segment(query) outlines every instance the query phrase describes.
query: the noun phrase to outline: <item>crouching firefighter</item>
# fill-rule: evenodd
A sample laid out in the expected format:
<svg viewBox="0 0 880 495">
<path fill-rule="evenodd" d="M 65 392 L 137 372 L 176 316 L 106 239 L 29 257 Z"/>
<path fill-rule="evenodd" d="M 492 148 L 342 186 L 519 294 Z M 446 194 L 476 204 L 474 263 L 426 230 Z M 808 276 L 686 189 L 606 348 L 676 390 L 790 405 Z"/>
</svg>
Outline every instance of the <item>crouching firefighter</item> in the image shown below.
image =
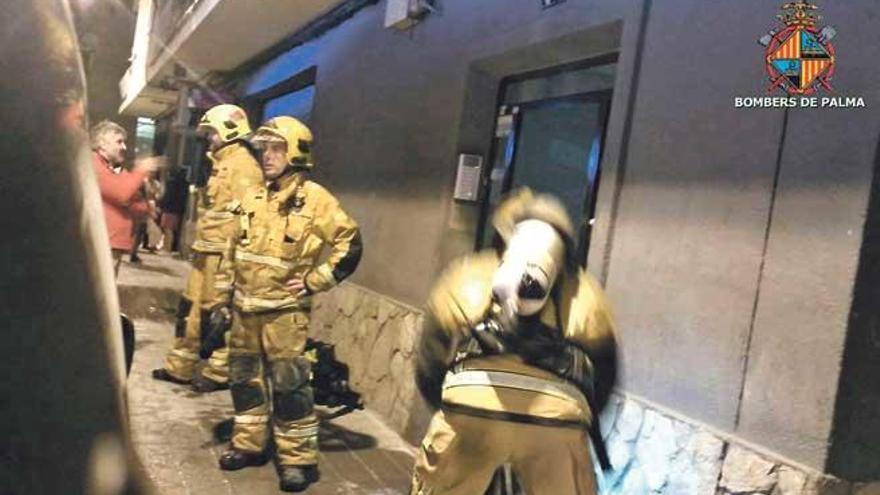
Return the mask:
<svg viewBox="0 0 880 495">
<path fill-rule="evenodd" d="M 598 432 L 597 416 L 614 383 L 616 351 L 613 320 L 601 288 L 578 264 L 574 257 L 574 231 L 565 210 L 555 198 L 522 189 L 503 202 L 493 215 L 493 224 L 506 245 L 500 256 L 493 250 L 476 253 L 453 262 L 437 282 L 429 298 L 426 322 L 419 346 L 416 376 L 420 392 L 437 409 L 418 453 L 413 476 L 412 495 L 468 495 L 485 493 L 497 468 L 509 462 L 525 492 L 531 495 L 577 495 L 597 493 L 589 444 L 591 436 L 601 463 L 608 464 Z"/>
<path fill-rule="evenodd" d="M 359 263 L 362 247 L 358 228 L 329 191 L 307 178 L 312 165 L 310 154 L 312 135 L 307 127 L 293 117 L 279 116 L 268 121 L 258 129 L 252 141 L 262 150 L 261 162 L 266 183 L 247 191 L 238 210 L 238 232 L 235 253 L 235 285 L 232 328 L 230 334 L 230 379 L 235 415 L 231 447 L 219 459 L 220 469 L 233 470 L 263 463 L 270 430 L 274 438 L 281 489 L 285 491 L 301 491 L 317 480 L 318 422 L 313 410 L 314 397 L 309 382 L 311 372 L 309 361 L 303 354 L 306 344 L 312 295 L 331 288 L 350 275 Z M 319 264 L 319 256 L 324 246 L 330 247 L 326 260 Z"/>
<path fill-rule="evenodd" d="M 235 231 L 235 217 L 232 211 L 233 205 L 238 203 L 245 190 L 260 183 L 263 175 L 246 139 L 252 132 L 243 109 L 233 105 L 223 104 L 209 109 L 199 121 L 197 132 L 207 140 L 212 168 L 206 187 L 199 193 L 196 232 L 192 247 L 194 255 L 188 283 L 179 303 L 174 345 L 167 355 L 164 366 L 153 371 L 153 378 L 178 383 L 191 383 L 196 392 L 207 392 L 228 388 L 228 350 L 224 347 L 215 351 L 199 374 L 195 373 L 202 339 L 209 333 L 210 313 L 230 303 L 232 282 L 231 248 Z"/>
</svg>

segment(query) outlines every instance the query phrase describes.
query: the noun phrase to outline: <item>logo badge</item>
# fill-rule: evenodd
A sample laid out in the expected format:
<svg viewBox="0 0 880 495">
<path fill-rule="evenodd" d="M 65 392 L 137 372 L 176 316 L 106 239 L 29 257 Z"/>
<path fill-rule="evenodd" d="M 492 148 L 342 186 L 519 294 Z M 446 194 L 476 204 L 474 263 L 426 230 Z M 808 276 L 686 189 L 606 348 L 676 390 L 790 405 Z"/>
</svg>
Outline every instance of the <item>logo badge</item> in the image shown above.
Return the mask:
<svg viewBox="0 0 880 495">
<path fill-rule="evenodd" d="M 791 3 L 787 3 L 782 6 L 782 13 L 776 16 L 785 26 L 772 30 L 758 41 L 765 49 L 765 63 L 770 83 L 768 94 L 780 89 L 792 96 L 811 96 L 820 90 L 834 92 L 830 83 L 835 67 L 835 51 L 831 42 L 837 31 L 829 25 L 819 30 L 815 24 L 822 18 L 813 12 L 819 7 L 802 0 Z"/>
</svg>

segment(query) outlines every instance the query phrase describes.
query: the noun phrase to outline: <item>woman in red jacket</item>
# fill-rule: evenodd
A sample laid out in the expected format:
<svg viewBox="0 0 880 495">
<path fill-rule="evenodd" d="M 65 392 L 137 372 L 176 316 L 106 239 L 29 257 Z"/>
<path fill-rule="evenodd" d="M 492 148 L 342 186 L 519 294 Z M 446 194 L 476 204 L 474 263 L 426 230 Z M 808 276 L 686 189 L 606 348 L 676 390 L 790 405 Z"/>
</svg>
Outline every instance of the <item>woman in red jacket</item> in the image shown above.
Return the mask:
<svg viewBox="0 0 880 495">
<path fill-rule="evenodd" d="M 124 128 L 114 122 L 103 120 L 92 128 L 90 135 L 96 174 L 102 198 L 104 213 L 114 260 L 114 266 L 117 274 L 122 255 L 131 251 L 133 244 L 133 236 L 134 220 L 155 213 L 155 204 L 145 199 L 140 191 L 146 177 L 163 163 L 161 158 L 147 158 L 136 160 L 133 170 L 127 171 L 122 169 L 127 148 L 125 142 L 127 134 Z"/>
</svg>

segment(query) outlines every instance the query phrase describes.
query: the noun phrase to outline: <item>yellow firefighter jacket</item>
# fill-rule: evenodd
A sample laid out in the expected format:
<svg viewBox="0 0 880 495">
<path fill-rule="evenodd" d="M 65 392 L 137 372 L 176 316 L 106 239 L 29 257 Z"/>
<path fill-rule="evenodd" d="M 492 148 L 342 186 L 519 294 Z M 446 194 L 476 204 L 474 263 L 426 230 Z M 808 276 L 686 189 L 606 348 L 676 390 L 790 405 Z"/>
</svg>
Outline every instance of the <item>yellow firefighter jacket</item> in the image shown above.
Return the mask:
<svg viewBox="0 0 880 495">
<path fill-rule="evenodd" d="M 258 163 L 243 144 L 235 142 L 207 155 L 213 162 L 211 175 L 205 188 L 200 192 L 197 203 L 197 225 L 195 239 L 192 246 L 193 250 L 204 253 L 221 253 L 228 252 L 230 240 L 235 234 L 235 216 L 232 210 L 236 200 L 240 200 L 246 189 L 262 183 L 262 173 Z"/>
<path fill-rule="evenodd" d="M 235 249 L 235 282 L 234 305 L 242 312 L 257 312 L 289 308 L 309 308 L 311 304 L 311 293 L 328 290 L 353 273 L 361 257 L 362 245 L 359 230 L 353 219 L 349 217 L 332 194 L 316 183 L 306 179 L 302 172 L 283 176 L 275 181 L 249 189 L 245 194 L 238 209 L 238 231 Z M 309 295 L 297 297 L 283 286 L 296 276 L 304 276 Z M 319 257 L 325 245 L 330 247 L 329 255 L 319 264 Z"/>
<path fill-rule="evenodd" d="M 470 338 L 472 328 L 486 318 L 492 305 L 492 277 L 500 261 L 495 251 L 485 251 L 461 258 L 452 264 L 440 278 L 429 299 L 428 310 L 435 327 L 426 329 L 443 335 L 424 335 L 423 339 L 436 340 L 422 348 L 449 353 L 443 359 L 451 368 L 443 381 L 442 402 L 444 407 L 459 408 L 520 416 L 546 419 L 589 426 L 592 420 L 592 413 L 583 393 L 571 383 L 550 372 L 525 364 L 516 354 L 506 354 L 461 358 L 461 344 Z M 602 349 L 614 345 L 614 324 L 607 302 L 599 285 L 582 269 L 574 276 L 562 275 L 559 303 L 559 316 L 563 337 L 584 349 Z M 548 325 L 556 327 L 556 309 L 551 298 L 540 316 Z"/>
</svg>

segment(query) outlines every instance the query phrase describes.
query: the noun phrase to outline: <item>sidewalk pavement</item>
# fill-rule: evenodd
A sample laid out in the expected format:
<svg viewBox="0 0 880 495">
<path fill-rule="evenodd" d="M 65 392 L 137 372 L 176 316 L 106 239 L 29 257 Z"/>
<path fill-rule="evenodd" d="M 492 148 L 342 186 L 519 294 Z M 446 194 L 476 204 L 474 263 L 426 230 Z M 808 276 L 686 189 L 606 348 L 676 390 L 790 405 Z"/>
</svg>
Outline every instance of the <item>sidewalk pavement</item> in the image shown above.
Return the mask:
<svg viewBox="0 0 880 495">
<path fill-rule="evenodd" d="M 185 283 L 188 264 L 168 255 L 151 255 L 143 252 L 141 264 L 123 264 L 119 274 L 120 300 L 124 311 L 135 319 L 137 341 L 134 362 L 128 384 L 128 404 L 133 444 L 149 477 L 162 495 L 203 494 L 280 494 L 273 464 L 231 472 L 218 470 L 217 459 L 227 446 L 214 438 L 215 425 L 233 416 L 231 398 L 227 390 L 203 395 L 196 394 L 187 387 L 153 380 L 150 375 L 152 369 L 162 366 L 165 354 L 173 342 L 173 317 L 180 291 Z M 320 460 L 321 480 L 305 493 L 317 495 L 344 494 L 407 495 L 415 448 L 400 438 L 367 409 L 322 423 L 320 435 Z"/>
</svg>

